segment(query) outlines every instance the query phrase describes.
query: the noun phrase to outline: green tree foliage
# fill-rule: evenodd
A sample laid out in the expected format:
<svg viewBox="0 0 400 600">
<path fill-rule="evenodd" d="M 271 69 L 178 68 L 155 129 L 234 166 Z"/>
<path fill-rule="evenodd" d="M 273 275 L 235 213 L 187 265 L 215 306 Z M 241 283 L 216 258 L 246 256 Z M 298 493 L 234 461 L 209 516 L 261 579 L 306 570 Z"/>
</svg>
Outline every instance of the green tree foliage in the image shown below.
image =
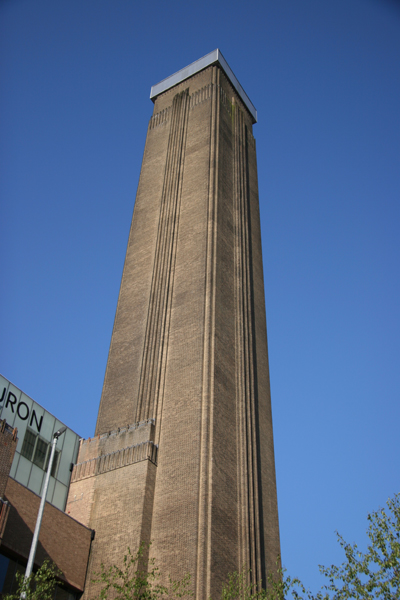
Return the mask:
<svg viewBox="0 0 400 600">
<path fill-rule="evenodd" d="M 365 599 L 376 598 L 382 600 L 392 600 L 400 598 L 400 493 L 387 501 L 387 509 L 381 509 L 369 515 L 368 520 L 369 524 L 367 534 L 370 542 L 365 553 L 361 552 L 355 544 L 349 544 L 337 533 L 339 542 L 344 551 L 346 559 L 340 566 L 320 567 L 321 572 L 329 579 L 329 585 L 325 588 L 333 600 L 345 600 L 349 598 Z"/>
<path fill-rule="evenodd" d="M 367 531 L 369 542 L 366 552 L 362 552 L 357 545 L 347 543 L 340 534 L 337 534 L 338 540 L 345 553 L 345 561 L 339 566 L 332 565 L 329 567 L 319 566 L 320 572 L 330 581 L 314 596 L 299 580 L 284 576 L 285 591 L 290 591 L 294 600 L 347 600 L 351 599 L 362 600 L 400 600 L 400 493 L 396 495 L 387 501 L 387 509 L 381 509 L 368 515 L 369 525 Z"/>
<path fill-rule="evenodd" d="M 57 577 L 61 575 L 61 573 L 51 561 L 46 560 L 38 570 L 36 573 L 32 573 L 26 581 L 23 573 L 16 573 L 17 584 L 18 586 L 15 594 L 7 595 L 4 596 L 4 600 L 19 600 L 22 593 L 25 593 L 26 600 L 53 600 L 55 590 L 57 583 Z"/>
<path fill-rule="evenodd" d="M 287 593 L 291 590 L 293 580 L 284 576 L 282 569 L 280 569 L 278 560 L 276 573 L 270 573 L 267 579 L 266 589 L 262 589 L 260 585 L 255 586 L 249 582 L 250 578 L 250 571 L 244 570 L 240 572 L 235 572 L 228 575 L 228 581 L 223 585 L 220 600 L 284 600 Z"/>
</svg>

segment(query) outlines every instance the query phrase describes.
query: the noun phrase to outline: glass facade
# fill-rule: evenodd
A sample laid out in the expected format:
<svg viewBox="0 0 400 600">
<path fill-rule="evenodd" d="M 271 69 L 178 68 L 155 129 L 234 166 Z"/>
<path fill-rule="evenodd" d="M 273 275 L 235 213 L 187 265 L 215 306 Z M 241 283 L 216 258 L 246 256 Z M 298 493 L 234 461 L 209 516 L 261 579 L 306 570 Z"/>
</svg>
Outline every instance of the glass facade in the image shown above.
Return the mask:
<svg viewBox="0 0 400 600">
<path fill-rule="evenodd" d="M 48 466 L 53 435 L 64 424 L 25 394 L 4 377 L 0 375 L 0 419 L 5 419 L 10 426 L 18 428 L 18 443 L 10 473 L 11 477 L 40 496 Z M 71 465 L 76 462 L 79 446 L 79 436 L 68 428 L 58 440 L 50 480 L 47 501 L 64 511 L 66 503 L 71 474 Z"/>
</svg>

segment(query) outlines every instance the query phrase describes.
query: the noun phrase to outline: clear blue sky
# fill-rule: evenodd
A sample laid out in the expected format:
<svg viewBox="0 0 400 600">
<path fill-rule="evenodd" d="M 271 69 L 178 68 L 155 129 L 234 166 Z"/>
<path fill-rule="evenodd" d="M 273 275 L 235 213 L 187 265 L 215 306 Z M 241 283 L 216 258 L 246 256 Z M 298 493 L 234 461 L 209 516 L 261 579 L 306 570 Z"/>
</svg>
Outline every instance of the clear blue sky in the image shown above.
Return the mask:
<svg viewBox="0 0 400 600">
<path fill-rule="evenodd" d="M 291 574 L 300 576 L 315 591 L 320 581 L 317 565 L 338 562 L 342 556 L 333 531 L 339 530 L 347 540 L 363 542 L 367 513 L 384 504 L 388 496 L 399 491 L 400 299 L 399 271 L 400 175 L 400 3 L 388 0 L 170 1 L 141 2 L 122 0 L 3 0 L 0 5 L 0 65 L 1 337 L 0 372 L 81 435 L 89 438 L 94 430 L 147 127 L 152 111 L 150 86 L 218 47 L 258 110 L 259 121 L 254 128 L 257 146 L 278 492 L 283 561 Z"/>
</svg>

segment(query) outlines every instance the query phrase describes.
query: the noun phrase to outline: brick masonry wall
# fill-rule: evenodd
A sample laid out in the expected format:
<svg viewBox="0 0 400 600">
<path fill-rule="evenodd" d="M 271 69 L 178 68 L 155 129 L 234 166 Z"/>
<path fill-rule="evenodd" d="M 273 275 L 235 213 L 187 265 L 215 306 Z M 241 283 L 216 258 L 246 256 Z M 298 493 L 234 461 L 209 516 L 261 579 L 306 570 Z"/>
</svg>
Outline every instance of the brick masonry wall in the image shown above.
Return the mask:
<svg viewBox="0 0 400 600">
<path fill-rule="evenodd" d="M 211 66 L 157 97 L 148 132 L 97 423 L 96 439 L 82 445 L 66 509 L 97 530 L 89 571 L 97 570 L 101 560 L 110 565 L 121 557 L 129 544 L 134 550 L 142 540 L 152 540 L 151 552 L 164 574 L 179 578 L 189 571 L 197 600 L 217 596 L 227 573 L 250 565 L 257 580 L 273 567 L 280 551 L 274 464 L 255 146 L 251 117 L 219 66 Z M 132 440 L 120 432 L 130 424 L 150 421 L 152 425 L 141 430 L 145 460 L 121 464 Z M 102 473 L 103 455 L 116 453 L 117 467 Z"/>
<path fill-rule="evenodd" d="M 118 429 L 81 442 L 78 461 L 73 470 L 66 508 L 66 512 L 72 517 L 94 529 L 95 535 L 91 550 L 84 598 L 96 597 L 102 587 L 93 581 L 95 574 L 101 572 L 101 562 L 107 565 L 121 564 L 128 547 L 135 553 L 141 541 L 148 545 L 150 541 L 150 535 L 157 456 L 157 449 L 153 442 L 154 434 L 154 425 L 152 419 Z"/>
<path fill-rule="evenodd" d="M 5 419 L 0 422 L 0 498 L 3 498 L 7 484 L 10 471 L 17 445 L 18 438 L 17 437 L 17 429 L 13 429 L 5 423 Z"/>
<path fill-rule="evenodd" d="M 46 502 L 35 560 L 35 565 L 40 565 L 45 559 L 49 559 L 55 563 L 62 572 L 66 582 L 74 588 L 81 591 L 84 586 L 92 532 L 87 528 L 66 514 L 50 504 Z M 11 505 L 9 516 L 5 530 L 2 545 L 3 549 L 26 560 L 28 558 L 40 502 L 40 497 L 9 477 L 6 489 L 5 496 Z"/>
<path fill-rule="evenodd" d="M 14 457 L 18 441 L 17 434 L 17 428 L 10 428 L 5 419 L 0 421 L 0 545 L 1 545 L 9 514 L 10 508 L 4 497 L 10 471 Z"/>
</svg>

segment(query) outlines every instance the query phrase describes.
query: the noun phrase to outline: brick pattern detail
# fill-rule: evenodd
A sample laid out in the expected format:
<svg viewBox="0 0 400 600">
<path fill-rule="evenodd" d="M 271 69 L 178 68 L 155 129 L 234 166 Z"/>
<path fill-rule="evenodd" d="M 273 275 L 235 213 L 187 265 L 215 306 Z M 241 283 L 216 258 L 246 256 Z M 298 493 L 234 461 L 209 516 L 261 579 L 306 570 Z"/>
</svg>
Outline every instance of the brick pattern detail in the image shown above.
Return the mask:
<svg viewBox="0 0 400 600">
<path fill-rule="evenodd" d="M 46 503 L 44 511 L 35 560 L 35 565 L 39 566 L 45 559 L 49 559 L 55 563 L 62 572 L 62 578 L 70 585 L 77 590 L 82 591 L 84 586 L 92 532 L 87 528 L 49 503 Z M 9 477 L 5 495 L 11 506 L 10 512 L 4 534 L 2 546 L 3 550 L 26 560 L 28 558 L 40 502 L 40 497 L 11 478 Z"/>
<path fill-rule="evenodd" d="M 116 469 L 145 460 L 150 460 L 153 464 L 157 465 L 157 452 L 158 448 L 150 440 L 142 443 L 118 450 L 75 465 L 72 473 L 71 482 L 75 482 L 86 478 L 91 477 Z"/>
<path fill-rule="evenodd" d="M 162 395 L 165 366 L 167 359 L 171 301 L 173 293 L 174 269 L 179 226 L 179 216 L 181 197 L 183 168 L 185 153 L 189 98 L 187 89 L 175 96 L 172 104 L 171 121 L 161 203 L 152 286 L 150 294 L 151 299 L 147 322 L 136 419 L 139 421 L 144 419 L 155 418 L 157 414 L 159 401 Z"/>
<path fill-rule="evenodd" d="M 219 86 L 219 90 L 220 100 L 221 106 L 225 108 L 230 116 L 232 113 L 232 102 L 229 100 L 226 92 L 222 86 Z M 234 103 L 234 98 L 233 101 Z"/>
<path fill-rule="evenodd" d="M 189 103 L 190 109 L 191 109 L 195 107 L 199 104 L 211 98 L 212 90 L 212 84 L 208 84 L 208 85 L 202 88 L 191 94 L 190 99 L 190 105 Z"/>
<path fill-rule="evenodd" d="M 189 571 L 196 600 L 218 597 L 227 573 L 251 566 L 256 580 L 275 567 L 280 550 L 275 475 L 255 143 L 252 133 L 252 118 L 221 69 L 214 64 L 156 97 L 148 131 L 96 429 L 96 438 L 81 444 L 78 461 L 95 474 L 72 481 L 67 509 L 74 516 L 96 530 L 88 573 L 97 572 L 102 561 L 106 566 L 120 561 L 128 545 L 135 550 L 141 541 L 152 541 L 150 553 L 166 577 L 180 578 Z M 158 446 L 157 461 L 143 460 L 101 472 L 95 470 L 107 454 L 120 458 L 127 448 L 143 443 Z M 131 431 L 126 422 L 154 420 Z M 84 593 L 85 600 L 97 593 L 91 583 Z"/>
<path fill-rule="evenodd" d="M 7 484 L 18 441 L 17 434 L 17 428 L 12 428 L 7 424 L 5 419 L 0 420 L 0 545 L 1 545 L 10 510 L 10 506 L 7 500 L 4 499 Z"/>
<path fill-rule="evenodd" d="M 7 484 L 10 471 L 17 445 L 17 428 L 14 429 L 8 425 L 4 419 L 0 421 L 0 498 L 3 498 Z"/>
<path fill-rule="evenodd" d="M 88 567 L 88 574 L 86 581 L 84 598 L 91 598 L 98 597 L 101 587 L 98 583 L 92 582 L 94 574 L 100 572 L 102 563 L 107 565 L 120 564 L 128 546 L 135 552 L 138 546 L 139 540 L 149 544 L 151 540 L 150 536 L 156 469 L 155 465 L 148 459 L 109 471 L 71 483 L 67 507 L 67 512 L 72 516 L 94 526 L 95 530 L 95 537 L 93 541 Z"/>
<path fill-rule="evenodd" d="M 254 342 L 255 336 L 253 314 L 254 314 L 253 279 L 250 241 L 251 235 L 248 174 L 247 170 L 249 133 L 243 112 L 235 106 L 234 113 L 234 202 L 236 249 L 235 248 L 236 298 L 236 327 L 235 332 L 236 346 L 237 381 L 236 386 L 238 457 L 239 484 L 238 489 L 238 504 L 240 512 L 239 544 L 240 560 L 250 568 L 254 584 L 266 576 L 262 569 L 262 560 L 261 531 L 259 517 L 259 495 L 257 453 L 257 417 L 256 413 L 257 397 L 257 380 L 256 363 L 254 355 Z"/>
<path fill-rule="evenodd" d="M 85 597 L 92 598 L 99 594 L 100 586 L 92 582 L 93 574 L 100 572 L 101 563 L 118 564 L 129 545 L 135 552 L 139 539 L 149 543 L 157 456 L 157 447 L 154 443 L 155 422 L 151 419 L 113 430 L 88 440 L 81 440 L 77 464 L 73 470 L 66 508 L 66 512 L 75 519 L 94 528 L 96 533 L 93 543 L 88 569 L 89 573 L 85 589 Z M 129 518 L 122 517 L 128 512 Z"/>
<path fill-rule="evenodd" d="M 161 125 L 165 124 L 168 120 L 171 108 L 169 107 L 152 116 L 150 120 L 149 127 L 150 130 Z"/>
<path fill-rule="evenodd" d="M 192 93 L 189 100 L 189 108 L 192 109 L 203 102 L 209 100 L 212 95 L 212 89 L 213 85 L 211 83 Z M 171 107 L 168 107 L 150 118 L 149 127 L 150 130 L 164 124 L 168 121 L 171 111 Z M 220 96 L 221 105 L 231 114 L 232 104 L 228 98 L 224 89 L 218 85 L 218 89 Z M 254 144 L 254 138 L 250 132 L 250 135 Z"/>
</svg>

